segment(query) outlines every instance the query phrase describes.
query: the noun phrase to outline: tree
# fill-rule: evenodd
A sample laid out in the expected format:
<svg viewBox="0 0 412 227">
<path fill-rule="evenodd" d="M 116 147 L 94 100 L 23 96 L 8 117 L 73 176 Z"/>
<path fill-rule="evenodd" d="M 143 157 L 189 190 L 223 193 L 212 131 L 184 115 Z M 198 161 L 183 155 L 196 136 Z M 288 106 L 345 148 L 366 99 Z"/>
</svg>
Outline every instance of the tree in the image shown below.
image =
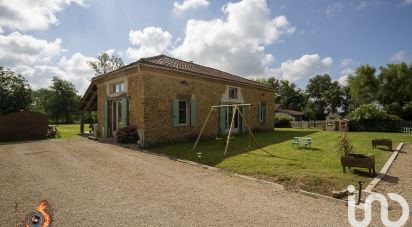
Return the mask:
<svg viewBox="0 0 412 227">
<path fill-rule="evenodd" d="M 306 88 L 306 93 L 309 99 L 307 106 L 307 108 L 311 109 L 315 114 L 316 119 L 324 119 L 326 115 L 332 113 L 336 113 L 338 109 L 341 105 L 343 101 L 343 92 L 340 86 L 337 81 L 332 82 L 331 77 L 327 74 L 322 75 L 317 75 L 309 80 L 309 82 Z"/>
<path fill-rule="evenodd" d="M 51 115 L 51 114 L 48 108 L 50 106 L 49 101 L 50 97 L 52 97 L 52 92 L 50 89 L 44 88 L 43 88 L 36 90 L 32 91 L 32 99 L 33 101 L 30 109 L 35 112 L 43 113 L 44 114 Z"/>
<path fill-rule="evenodd" d="M 412 101 L 412 65 L 408 65 L 404 63 L 398 64 L 389 64 L 386 66 L 380 66 L 380 73 L 378 77 L 379 82 L 378 99 L 379 101 L 385 108 L 389 113 L 401 116 L 403 107 L 408 102 Z"/>
<path fill-rule="evenodd" d="M 303 93 L 300 88 L 299 88 L 293 83 L 289 83 L 289 81 L 285 80 L 281 80 L 279 84 L 279 85 L 276 98 L 276 103 L 280 104 L 281 107 L 285 109 L 297 110 L 298 111 L 302 110 L 305 104 L 305 97 Z"/>
<path fill-rule="evenodd" d="M 356 69 L 355 74 L 348 77 L 348 85 L 350 88 L 351 101 L 355 108 L 363 104 L 368 104 L 373 102 L 377 100 L 376 95 L 378 88 L 379 83 L 375 75 L 376 69 L 369 65 L 362 65 Z"/>
<path fill-rule="evenodd" d="M 412 120 L 412 102 L 409 102 L 407 103 L 402 107 L 401 114 L 402 119 L 410 121 Z"/>
<path fill-rule="evenodd" d="M 296 84 L 290 82 L 286 80 L 281 80 L 271 77 L 272 78 L 265 79 L 259 78 L 255 80 L 259 82 L 265 84 L 269 86 L 275 90 L 275 103 L 280 104 L 281 107 L 285 109 L 299 110 L 303 109 L 306 100 L 304 95 L 300 88 L 297 87 Z"/>
<path fill-rule="evenodd" d="M 357 108 L 348 115 L 349 120 L 383 120 L 388 118 L 388 115 L 385 110 L 379 109 L 374 105 L 372 104 L 363 104 Z"/>
<path fill-rule="evenodd" d="M 97 60 L 95 61 L 89 61 L 88 63 L 91 68 L 95 71 L 97 75 L 102 75 L 114 70 L 118 69 L 124 65 L 123 60 L 115 53 L 111 55 L 107 52 L 100 52 L 97 56 Z"/>
<path fill-rule="evenodd" d="M 74 84 L 68 81 L 63 80 L 53 76 L 52 83 L 49 89 L 51 95 L 46 103 L 48 111 L 50 111 L 52 118 L 56 121 L 63 119 L 65 123 L 72 123 L 75 116 L 78 115 L 78 111 L 77 107 L 78 107 L 80 101 L 80 97 L 76 94 L 77 92 Z"/>
<path fill-rule="evenodd" d="M 31 94 L 31 89 L 29 84 L 27 80 L 22 76 L 0 66 L 0 113 L 5 113 L 18 111 L 23 110 L 28 110 L 32 101 Z"/>
</svg>

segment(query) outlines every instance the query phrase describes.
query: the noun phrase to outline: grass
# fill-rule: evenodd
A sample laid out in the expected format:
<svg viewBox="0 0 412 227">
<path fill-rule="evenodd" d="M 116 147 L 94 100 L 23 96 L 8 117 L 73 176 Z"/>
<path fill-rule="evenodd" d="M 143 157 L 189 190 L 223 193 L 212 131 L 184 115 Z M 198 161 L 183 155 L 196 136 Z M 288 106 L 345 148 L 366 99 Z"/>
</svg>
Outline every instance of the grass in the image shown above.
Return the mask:
<svg viewBox="0 0 412 227">
<path fill-rule="evenodd" d="M 58 124 L 60 125 L 56 125 L 59 132 L 60 132 L 61 136 L 60 138 L 56 138 L 59 139 L 69 139 L 78 138 L 76 137 L 80 136 L 80 124 Z M 87 126 L 87 124 L 84 125 Z M 86 130 L 86 127 L 85 128 Z"/>
<path fill-rule="evenodd" d="M 227 155 L 223 156 L 224 146 L 223 142 L 213 139 L 201 140 L 195 153 L 191 152 L 194 141 L 163 145 L 153 148 L 153 151 L 170 155 L 183 159 L 198 161 L 196 152 L 202 152 L 201 163 L 217 167 L 231 171 L 281 183 L 287 188 L 293 190 L 301 189 L 330 195 L 332 190 L 342 190 L 350 184 L 357 185 L 358 180 L 367 183 L 373 178 L 368 173 L 368 169 L 361 169 L 353 168 L 343 173 L 339 158 L 335 150 L 335 144 L 341 132 L 335 132 L 312 130 L 288 129 L 276 129 L 276 131 L 256 133 L 257 141 L 270 155 L 265 152 L 254 147 L 248 148 L 248 135 L 237 136 L 232 141 Z M 410 134 L 394 133 L 349 132 L 349 139 L 354 145 L 356 153 L 373 154 L 376 160 L 376 172 L 380 170 L 392 153 L 388 151 L 379 149 L 372 149 L 371 140 L 377 138 L 392 138 L 394 150 L 400 142 L 412 141 Z M 296 136 L 312 137 L 313 141 L 312 149 L 292 148 L 291 139 Z"/>
</svg>

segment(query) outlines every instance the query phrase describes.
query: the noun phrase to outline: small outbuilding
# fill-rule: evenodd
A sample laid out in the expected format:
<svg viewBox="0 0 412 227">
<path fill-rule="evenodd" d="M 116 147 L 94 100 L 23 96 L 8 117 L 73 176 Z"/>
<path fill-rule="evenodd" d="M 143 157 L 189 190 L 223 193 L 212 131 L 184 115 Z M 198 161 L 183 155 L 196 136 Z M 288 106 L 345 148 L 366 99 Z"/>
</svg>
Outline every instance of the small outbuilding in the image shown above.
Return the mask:
<svg viewBox="0 0 412 227">
<path fill-rule="evenodd" d="M 43 139 L 47 138 L 47 133 L 49 121 L 49 117 L 46 115 L 40 113 L 28 111 L 20 111 L 0 115 L 0 141 L 9 141 L 24 140 L 39 139 Z"/>
<path fill-rule="evenodd" d="M 340 116 L 335 114 L 332 114 L 326 117 L 326 124 L 325 129 L 328 131 L 348 131 L 348 126 L 349 120 L 341 118 Z"/>
</svg>

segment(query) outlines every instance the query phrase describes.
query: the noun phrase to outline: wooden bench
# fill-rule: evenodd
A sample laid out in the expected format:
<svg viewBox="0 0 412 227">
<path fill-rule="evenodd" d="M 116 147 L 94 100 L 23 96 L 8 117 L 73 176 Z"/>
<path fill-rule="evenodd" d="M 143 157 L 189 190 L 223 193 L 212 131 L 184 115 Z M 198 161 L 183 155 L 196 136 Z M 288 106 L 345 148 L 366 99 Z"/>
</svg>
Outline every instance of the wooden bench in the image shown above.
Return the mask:
<svg viewBox="0 0 412 227">
<path fill-rule="evenodd" d="M 372 140 L 372 146 L 374 150 L 377 146 L 384 146 L 388 147 L 389 150 L 392 151 L 392 140 L 390 139 L 376 139 Z"/>
</svg>

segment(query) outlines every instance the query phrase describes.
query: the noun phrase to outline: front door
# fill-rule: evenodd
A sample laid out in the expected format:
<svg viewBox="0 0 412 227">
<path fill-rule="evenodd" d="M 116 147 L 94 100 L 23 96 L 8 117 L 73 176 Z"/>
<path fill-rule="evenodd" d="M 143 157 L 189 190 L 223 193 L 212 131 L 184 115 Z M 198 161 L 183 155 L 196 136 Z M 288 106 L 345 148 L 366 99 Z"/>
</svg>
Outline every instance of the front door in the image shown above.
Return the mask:
<svg viewBox="0 0 412 227">
<path fill-rule="evenodd" d="M 235 108 L 227 108 L 225 119 L 225 133 L 228 133 L 230 129 L 230 126 L 232 121 L 233 113 L 233 109 Z M 232 133 L 239 133 L 239 118 L 239 112 L 240 111 L 236 110 L 234 122 L 234 124 L 233 128 Z"/>
<path fill-rule="evenodd" d="M 123 126 L 122 121 L 122 105 L 121 101 L 114 101 L 112 102 L 111 111 L 112 109 L 111 117 L 111 121 L 112 135 L 115 136 L 118 129 L 122 127 Z"/>
</svg>

